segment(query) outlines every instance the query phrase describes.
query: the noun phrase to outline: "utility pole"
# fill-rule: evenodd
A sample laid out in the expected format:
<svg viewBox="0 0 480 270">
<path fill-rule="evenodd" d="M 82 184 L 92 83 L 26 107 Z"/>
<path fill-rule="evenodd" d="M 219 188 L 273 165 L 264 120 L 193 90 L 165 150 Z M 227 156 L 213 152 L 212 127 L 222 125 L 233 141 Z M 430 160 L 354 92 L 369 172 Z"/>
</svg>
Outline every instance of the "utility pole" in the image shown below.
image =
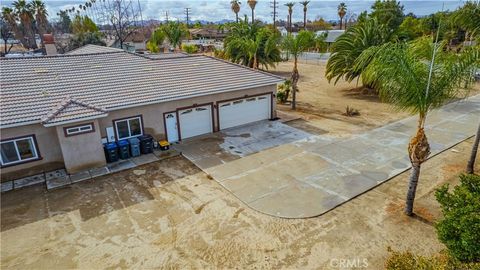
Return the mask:
<svg viewBox="0 0 480 270">
<path fill-rule="evenodd" d="M 167 23 L 169 22 L 168 11 L 165 11 L 166 24 Z"/>
<path fill-rule="evenodd" d="M 271 4 L 271 8 L 273 8 L 272 17 L 273 15 L 273 27 L 275 30 L 276 26 L 276 18 L 278 14 L 277 10 L 278 6 L 278 4 L 277 0 L 273 0 L 270 4 Z"/>
<path fill-rule="evenodd" d="M 186 21 L 187 27 L 188 29 L 189 27 L 189 16 L 191 9 L 192 8 L 185 8 Z"/>
</svg>

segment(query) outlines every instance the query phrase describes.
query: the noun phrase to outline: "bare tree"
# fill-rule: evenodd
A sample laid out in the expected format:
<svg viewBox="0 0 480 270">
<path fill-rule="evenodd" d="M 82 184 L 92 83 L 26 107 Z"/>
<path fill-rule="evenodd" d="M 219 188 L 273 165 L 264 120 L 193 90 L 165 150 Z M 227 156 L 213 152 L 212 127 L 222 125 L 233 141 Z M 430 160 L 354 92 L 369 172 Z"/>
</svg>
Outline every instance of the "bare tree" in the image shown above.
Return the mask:
<svg viewBox="0 0 480 270">
<path fill-rule="evenodd" d="M 3 55 L 4 55 L 8 54 L 12 47 L 13 47 L 14 43 L 13 41 L 8 44 L 8 41 L 14 38 L 13 31 L 9 24 L 8 24 L 2 14 L 2 16 L 0 16 L 0 31 L 1 39 L 3 40 L 4 44 L 4 48 Z"/>
<path fill-rule="evenodd" d="M 107 0 L 103 1 L 97 1 L 98 15 L 101 19 L 109 24 L 111 28 L 112 33 L 116 40 L 119 44 L 122 49 L 124 48 L 124 44 L 128 37 L 137 31 L 139 27 L 138 24 L 141 20 L 141 9 L 139 1 L 127 0 Z"/>
</svg>

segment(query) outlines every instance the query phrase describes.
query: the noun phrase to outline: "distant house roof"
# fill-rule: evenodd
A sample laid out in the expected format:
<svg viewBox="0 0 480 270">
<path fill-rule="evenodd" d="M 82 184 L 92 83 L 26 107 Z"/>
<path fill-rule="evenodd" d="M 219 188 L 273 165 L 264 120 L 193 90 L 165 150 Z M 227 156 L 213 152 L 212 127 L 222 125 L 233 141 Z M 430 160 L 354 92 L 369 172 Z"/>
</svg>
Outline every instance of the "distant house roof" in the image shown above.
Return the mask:
<svg viewBox="0 0 480 270">
<path fill-rule="evenodd" d="M 317 36 L 322 34 L 327 33 L 327 36 L 325 42 L 330 43 L 336 42 L 334 41 L 346 31 L 344 30 L 322 30 L 316 32 Z"/>
<path fill-rule="evenodd" d="M 189 55 L 190 54 L 182 53 L 158 53 L 154 54 L 143 54 L 143 56 L 152 59 L 164 59 L 171 58 L 188 57 Z"/>
<path fill-rule="evenodd" d="M 119 52 L 124 51 L 118 48 L 117 48 L 102 46 L 88 44 L 79 48 L 70 51 L 64 54 L 69 55 L 76 55 L 87 54 L 102 53 L 115 52 Z"/>
<path fill-rule="evenodd" d="M 57 125 L 99 117 L 110 111 L 127 108 L 176 100 L 270 85 L 282 82 L 283 78 L 207 56 L 188 56 L 152 59 L 147 57 L 118 50 L 100 53 L 96 51 L 105 49 L 89 47 L 96 53 L 79 54 L 80 48 L 75 54 L 26 58 L 0 59 L 0 70 L 2 77 L 0 84 L 0 127 L 4 128 L 39 123 L 49 126 Z"/>
</svg>

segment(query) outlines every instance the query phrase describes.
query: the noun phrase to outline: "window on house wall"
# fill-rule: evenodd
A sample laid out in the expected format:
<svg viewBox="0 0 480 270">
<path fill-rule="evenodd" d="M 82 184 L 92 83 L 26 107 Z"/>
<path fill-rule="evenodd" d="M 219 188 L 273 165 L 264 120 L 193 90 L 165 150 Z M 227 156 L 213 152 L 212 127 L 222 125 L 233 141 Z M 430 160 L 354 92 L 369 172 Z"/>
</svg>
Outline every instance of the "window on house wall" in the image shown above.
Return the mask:
<svg viewBox="0 0 480 270">
<path fill-rule="evenodd" d="M 1 166 L 31 161 L 39 159 L 39 155 L 35 143 L 34 135 L 18 138 L 5 140 L 0 142 L 1 146 Z"/>
<path fill-rule="evenodd" d="M 65 135 L 70 136 L 75 135 L 92 132 L 94 131 L 94 127 L 93 123 L 88 123 L 88 124 L 70 127 L 66 127 L 65 130 Z"/>
<path fill-rule="evenodd" d="M 120 141 L 120 139 L 125 139 L 137 136 L 143 135 L 142 121 L 141 116 L 136 116 L 138 117 L 133 117 L 114 121 L 116 130 L 117 137 Z"/>
</svg>

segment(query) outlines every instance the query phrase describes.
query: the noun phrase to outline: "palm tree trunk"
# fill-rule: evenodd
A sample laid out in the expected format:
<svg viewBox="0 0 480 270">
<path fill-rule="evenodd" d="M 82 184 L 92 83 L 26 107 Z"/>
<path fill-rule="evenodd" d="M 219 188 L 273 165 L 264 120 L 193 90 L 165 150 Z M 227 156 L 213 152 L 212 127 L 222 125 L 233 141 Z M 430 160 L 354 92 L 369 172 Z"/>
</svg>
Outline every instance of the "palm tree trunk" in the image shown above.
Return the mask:
<svg viewBox="0 0 480 270">
<path fill-rule="evenodd" d="M 254 22 L 254 10 L 252 7 L 251 11 L 252 9 L 252 25 Z"/>
<path fill-rule="evenodd" d="M 468 162 L 467 169 L 467 173 L 469 174 L 473 174 L 474 172 L 474 166 L 476 158 L 479 145 L 480 141 L 480 125 L 479 125 L 475 139 L 474 144 L 473 144 L 470 158 Z"/>
<path fill-rule="evenodd" d="M 413 213 L 413 208 L 416 191 L 419 178 L 421 165 L 420 163 L 415 163 L 417 164 L 412 164 L 412 169 L 409 181 L 409 185 L 407 193 L 406 201 L 405 210 L 404 209 L 406 215 L 411 216 Z"/>
<path fill-rule="evenodd" d="M 416 191 L 420 173 L 420 168 L 422 163 L 426 161 L 430 153 L 430 147 L 426 136 L 424 131 L 424 127 L 426 118 L 426 114 L 421 113 L 419 117 L 416 135 L 411 139 L 408 148 L 409 157 L 412 165 L 411 175 L 409 181 L 409 187 L 407 192 L 405 208 L 404 213 L 410 217 L 413 213 L 413 208 Z"/>
<path fill-rule="evenodd" d="M 298 62 L 298 57 L 296 54 L 294 57 L 294 69 L 293 69 L 291 81 L 292 81 L 292 110 L 295 110 L 296 108 L 296 99 L 297 85 L 299 77 L 298 68 L 297 66 Z"/>
<path fill-rule="evenodd" d="M 304 12 L 304 30 L 307 30 L 306 19 L 307 12 L 305 10 Z"/>
<path fill-rule="evenodd" d="M 239 18 L 238 17 L 238 13 L 236 11 L 235 15 L 236 13 L 236 23 L 238 23 Z"/>
<path fill-rule="evenodd" d="M 343 19 L 344 18 L 340 17 L 340 30 L 342 30 L 342 25 Z"/>
</svg>

